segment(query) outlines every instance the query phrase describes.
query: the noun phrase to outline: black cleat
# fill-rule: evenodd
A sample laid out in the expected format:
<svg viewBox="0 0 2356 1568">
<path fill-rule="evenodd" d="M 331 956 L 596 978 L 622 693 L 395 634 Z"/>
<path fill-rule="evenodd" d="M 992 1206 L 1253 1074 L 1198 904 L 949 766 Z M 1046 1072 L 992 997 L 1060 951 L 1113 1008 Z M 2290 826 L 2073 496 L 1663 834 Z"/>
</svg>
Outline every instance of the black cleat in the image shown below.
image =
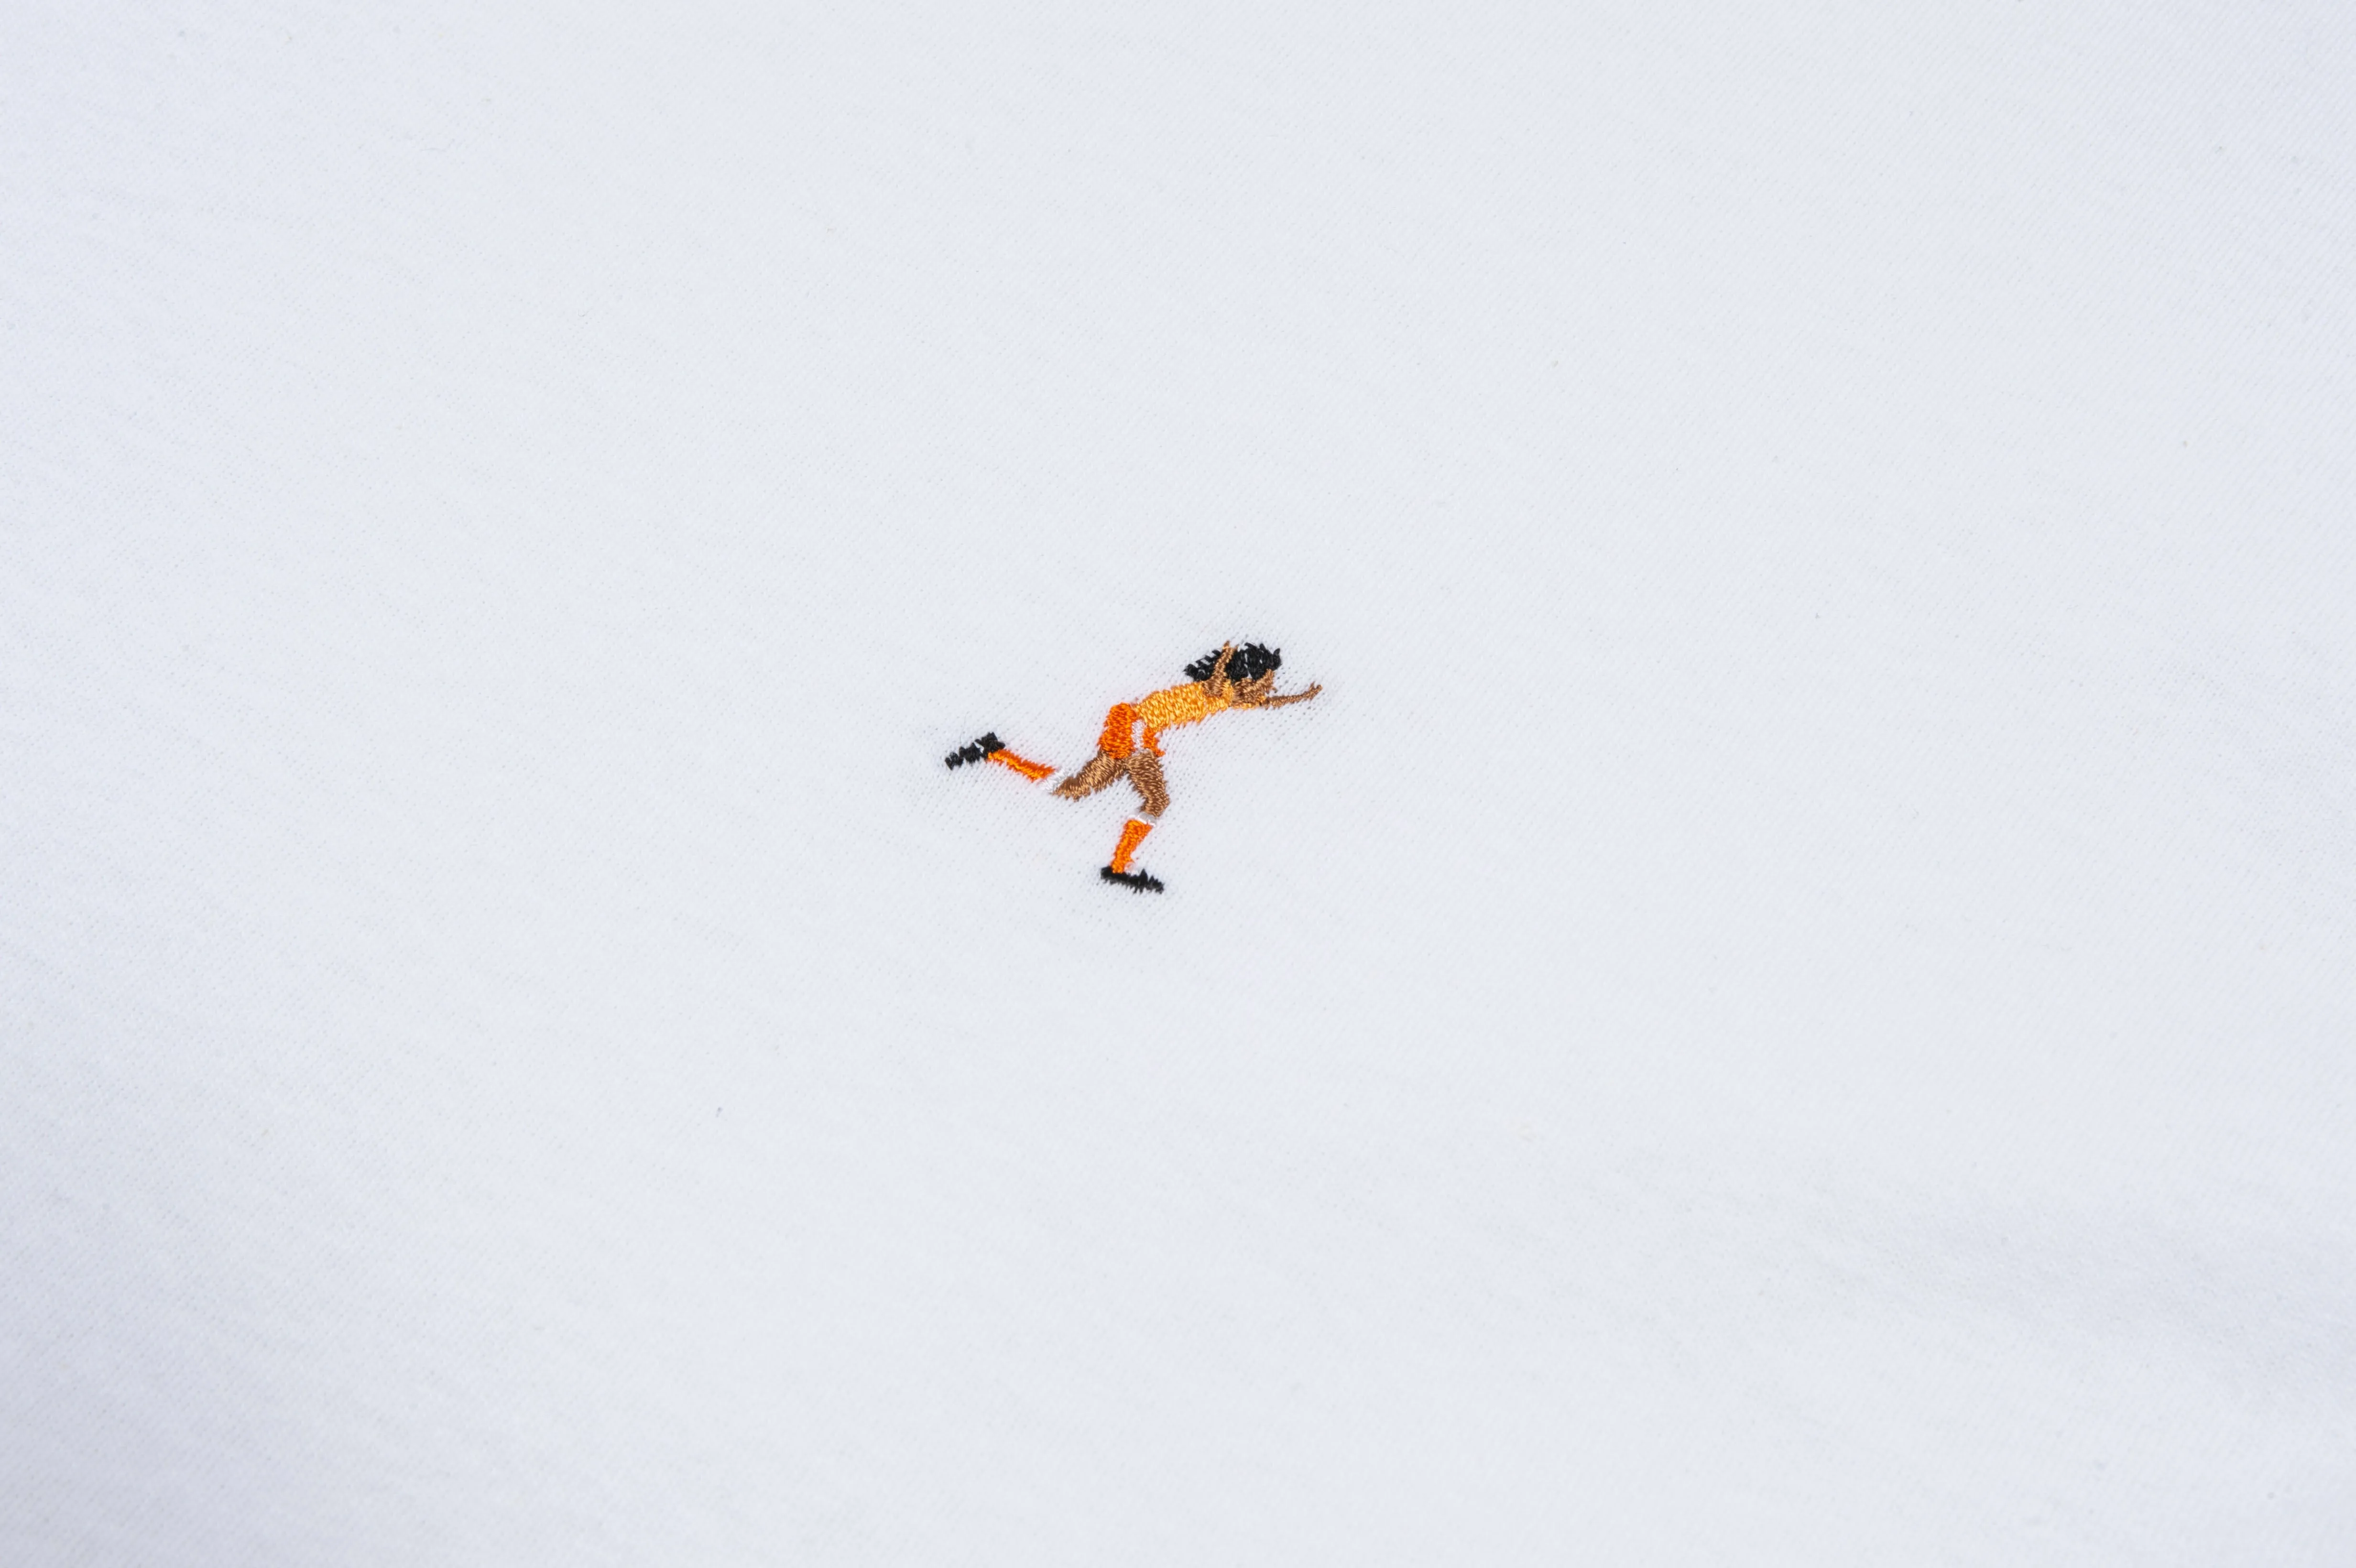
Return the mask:
<svg viewBox="0 0 2356 1568">
<path fill-rule="evenodd" d="M 1100 877 L 1103 881 L 1127 886 L 1137 891 L 1162 891 L 1165 884 L 1149 873 L 1115 871 L 1109 865 L 1100 869 Z"/>
<path fill-rule="evenodd" d="M 992 731 L 948 754 L 945 759 L 946 765 L 952 770 L 969 763 L 975 763 L 1004 749 L 1004 744 Z"/>
</svg>

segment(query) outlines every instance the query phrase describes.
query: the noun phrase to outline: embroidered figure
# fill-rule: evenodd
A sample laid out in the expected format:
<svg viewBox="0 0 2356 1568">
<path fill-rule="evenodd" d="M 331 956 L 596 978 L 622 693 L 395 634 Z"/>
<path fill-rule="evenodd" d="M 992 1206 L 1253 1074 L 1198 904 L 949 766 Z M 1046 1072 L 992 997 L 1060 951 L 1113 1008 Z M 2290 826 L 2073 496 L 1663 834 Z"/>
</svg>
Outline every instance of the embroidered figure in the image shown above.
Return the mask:
<svg viewBox="0 0 2356 1568">
<path fill-rule="evenodd" d="M 1164 884 L 1149 873 L 1130 868 L 1140 847 L 1171 802 L 1162 769 L 1162 734 L 1235 709 L 1274 709 L 1313 699 L 1323 688 L 1314 683 L 1301 692 L 1279 696 L 1273 689 L 1282 651 L 1252 643 L 1239 648 L 1231 643 L 1185 667 L 1188 682 L 1110 709 L 1093 758 L 1055 785 L 1055 795 L 1077 801 L 1127 779 L 1140 798 L 1140 815 L 1126 821 L 1109 863 L 1099 871 L 1101 880 L 1141 891 L 1162 891 Z M 993 731 L 963 746 L 945 759 L 949 768 L 987 761 L 1000 763 L 1034 782 L 1055 770 L 1011 752 Z"/>
</svg>

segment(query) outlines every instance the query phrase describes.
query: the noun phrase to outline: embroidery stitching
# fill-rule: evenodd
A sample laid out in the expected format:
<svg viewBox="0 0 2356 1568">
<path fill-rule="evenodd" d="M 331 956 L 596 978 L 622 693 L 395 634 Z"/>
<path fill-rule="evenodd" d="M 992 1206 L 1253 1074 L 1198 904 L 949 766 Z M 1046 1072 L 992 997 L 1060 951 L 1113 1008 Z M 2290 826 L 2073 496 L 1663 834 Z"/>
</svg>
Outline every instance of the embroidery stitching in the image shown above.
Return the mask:
<svg viewBox="0 0 2356 1568">
<path fill-rule="evenodd" d="M 1006 749 L 993 731 L 948 754 L 945 760 L 948 767 L 953 769 L 965 764 L 985 761 L 1000 763 L 1034 782 L 1055 771 L 1051 765 L 1024 759 Z"/>
<path fill-rule="evenodd" d="M 1142 891 L 1162 891 L 1165 884 L 1144 869 L 1130 869 L 1136 853 L 1171 802 L 1162 767 L 1162 734 L 1236 709 L 1275 709 L 1314 699 L 1323 689 L 1317 683 L 1298 693 L 1277 695 L 1274 677 L 1282 661 L 1281 651 L 1258 644 L 1228 645 L 1183 667 L 1189 684 L 1168 688 L 1134 701 L 1115 704 L 1108 713 L 1094 756 L 1053 787 L 1057 798 L 1082 800 L 1125 779 L 1139 795 L 1141 816 L 1127 820 L 1110 861 L 1099 870 L 1100 880 Z M 991 731 L 948 754 L 948 768 L 994 761 L 1034 783 L 1055 770 L 1017 755 Z"/>
</svg>

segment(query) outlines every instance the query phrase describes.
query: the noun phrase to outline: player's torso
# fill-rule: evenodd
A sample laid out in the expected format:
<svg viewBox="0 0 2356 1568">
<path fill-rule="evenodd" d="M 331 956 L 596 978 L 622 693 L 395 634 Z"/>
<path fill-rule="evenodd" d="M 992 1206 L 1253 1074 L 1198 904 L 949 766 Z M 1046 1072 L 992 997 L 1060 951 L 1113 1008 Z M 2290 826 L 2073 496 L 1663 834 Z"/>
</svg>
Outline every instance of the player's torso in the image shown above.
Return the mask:
<svg viewBox="0 0 2356 1568">
<path fill-rule="evenodd" d="M 1149 731 L 1159 731 L 1199 721 L 1233 705 L 1229 699 L 1211 697 L 1203 683 L 1192 683 L 1154 692 L 1133 705 Z"/>
</svg>

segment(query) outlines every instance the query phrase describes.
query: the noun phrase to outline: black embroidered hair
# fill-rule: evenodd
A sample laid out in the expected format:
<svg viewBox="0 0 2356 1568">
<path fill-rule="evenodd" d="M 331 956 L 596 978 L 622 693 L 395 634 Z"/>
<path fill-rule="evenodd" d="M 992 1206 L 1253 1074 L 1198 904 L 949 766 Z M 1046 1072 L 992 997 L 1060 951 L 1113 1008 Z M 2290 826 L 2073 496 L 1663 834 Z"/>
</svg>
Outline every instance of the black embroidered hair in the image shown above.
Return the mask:
<svg viewBox="0 0 2356 1568">
<path fill-rule="evenodd" d="M 1276 671 L 1281 665 L 1281 650 L 1253 643 L 1236 647 L 1228 659 L 1226 675 L 1231 682 L 1241 684 Z M 1218 664 L 1219 653 L 1215 650 L 1185 667 L 1184 672 L 1191 680 L 1203 681 L 1210 678 Z"/>
</svg>

